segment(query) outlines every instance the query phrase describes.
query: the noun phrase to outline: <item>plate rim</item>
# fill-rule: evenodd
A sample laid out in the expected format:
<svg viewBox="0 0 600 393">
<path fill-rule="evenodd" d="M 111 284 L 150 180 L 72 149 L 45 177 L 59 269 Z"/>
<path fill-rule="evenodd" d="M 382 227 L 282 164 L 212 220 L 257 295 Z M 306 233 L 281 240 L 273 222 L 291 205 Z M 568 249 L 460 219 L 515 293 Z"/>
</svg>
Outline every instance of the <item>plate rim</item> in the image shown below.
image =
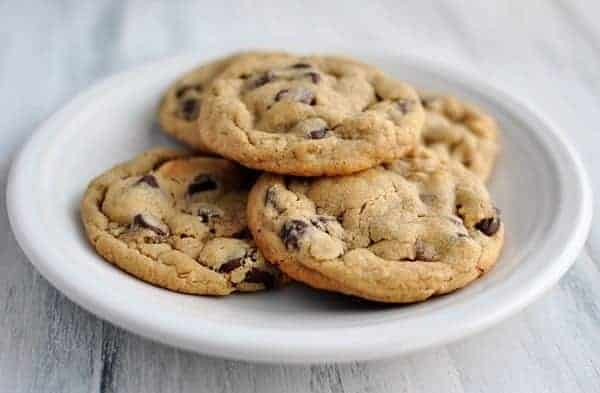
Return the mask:
<svg viewBox="0 0 600 393">
<path fill-rule="evenodd" d="M 560 129 L 550 120 L 539 112 L 531 103 L 509 93 L 476 75 L 468 74 L 453 65 L 434 63 L 431 59 L 413 55 L 390 53 L 385 55 L 401 63 L 430 70 L 434 67 L 439 75 L 457 80 L 462 84 L 495 101 L 502 99 L 520 110 L 520 115 L 535 119 L 539 123 L 545 125 L 548 135 L 570 162 L 564 164 L 571 173 L 570 186 L 575 186 L 573 193 L 579 196 L 572 225 L 574 229 L 562 247 L 557 249 L 555 261 L 526 286 L 519 289 L 520 298 L 508 297 L 490 313 L 470 320 L 450 329 L 443 335 L 426 340 L 405 343 L 392 349 L 387 341 L 380 339 L 365 349 L 357 345 L 340 346 L 341 341 L 325 342 L 314 332 L 312 339 L 297 343 L 292 342 L 278 346 L 264 346 L 265 341 L 241 341 L 248 338 L 231 327 L 228 334 L 215 335 L 215 328 L 224 329 L 215 325 L 205 333 L 197 329 L 196 334 L 186 334 L 172 321 L 154 317 L 155 325 L 146 325 L 144 319 L 128 310 L 117 308 L 94 295 L 88 287 L 66 279 L 43 255 L 45 250 L 42 244 L 29 239 L 35 236 L 27 234 L 35 227 L 35 217 L 24 208 L 31 187 L 23 173 L 33 172 L 28 158 L 37 151 L 44 136 L 63 120 L 77 113 L 79 107 L 119 81 L 128 79 L 149 70 L 198 59 L 197 56 L 175 56 L 145 64 L 108 77 L 94 84 L 71 100 L 61 109 L 40 125 L 13 157 L 6 189 L 6 201 L 9 221 L 17 242 L 30 261 L 45 278 L 72 301 L 97 316 L 129 331 L 166 344 L 214 356 L 252 361 L 294 363 L 371 360 L 411 353 L 423 349 L 448 343 L 483 330 L 514 314 L 535 300 L 556 283 L 574 262 L 585 242 L 591 226 L 592 212 L 592 191 L 590 181 L 579 155 Z M 365 51 L 356 51 L 352 53 L 372 55 L 381 58 L 384 53 L 369 53 Z M 344 336 L 344 332 L 339 330 L 337 335 Z M 361 328 L 347 328 L 352 331 Z M 305 333 L 305 339 L 312 335 Z M 566 187 L 561 181 L 561 189 Z"/>
</svg>

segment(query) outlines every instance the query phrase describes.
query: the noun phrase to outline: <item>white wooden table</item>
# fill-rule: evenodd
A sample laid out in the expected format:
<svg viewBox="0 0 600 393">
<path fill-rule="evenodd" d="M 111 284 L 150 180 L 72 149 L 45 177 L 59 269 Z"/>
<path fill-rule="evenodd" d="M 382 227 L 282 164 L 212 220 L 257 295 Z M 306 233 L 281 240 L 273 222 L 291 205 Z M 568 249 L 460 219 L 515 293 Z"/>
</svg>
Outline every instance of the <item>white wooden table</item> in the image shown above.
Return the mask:
<svg viewBox="0 0 600 393">
<path fill-rule="evenodd" d="M 247 37 L 249 46 L 279 40 L 367 40 L 382 50 L 410 52 L 460 65 L 492 78 L 516 94 L 528 99 L 567 131 L 584 158 L 596 190 L 596 206 L 600 206 L 600 25 L 600 2 L 595 0 L 561 1 L 369 1 L 346 1 L 335 4 L 324 1 L 285 2 L 281 1 L 208 2 L 96 1 L 27 2 L 0 1 L 0 183 L 3 190 L 11 155 L 40 122 L 74 95 L 100 78 L 148 60 L 214 45 L 233 37 Z M 190 391 L 251 392 L 589 392 L 600 391 L 600 219 L 596 218 L 587 246 L 575 265 L 553 290 L 517 316 L 467 340 L 400 359 L 343 365 L 313 366 L 260 365 L 207 358 L 160 345 L 113 327 L 73 304 L 52 287 L 33 269 L 17 246 L 8 226 L 3 191 L 0 195 L 0 392 L 186 392 Z"/>
</svg>

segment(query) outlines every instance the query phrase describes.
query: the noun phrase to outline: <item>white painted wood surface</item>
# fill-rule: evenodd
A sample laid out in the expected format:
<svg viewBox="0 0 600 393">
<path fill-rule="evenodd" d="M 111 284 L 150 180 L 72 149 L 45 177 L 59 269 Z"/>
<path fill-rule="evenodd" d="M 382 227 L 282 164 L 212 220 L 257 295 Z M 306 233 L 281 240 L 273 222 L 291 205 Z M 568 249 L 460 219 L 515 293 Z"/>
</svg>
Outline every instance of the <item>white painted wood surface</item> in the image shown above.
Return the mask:
<svg viewBox="0 0 600 393">
<path fill-rule="evenodd" d="M 367 40 L 382 50 L 410 52 L 467 67 L 494 79 L 516 94 L 526 98 L 568 132 L 584 158 L 594 184 L 596 205 L 600 207 L 600 24 L 600 2 L 592 0 L 562 1 L 354 1 L 335 2 L 317 1 L 289 2 L 281 1 L 207 2 L 103 1 L 88 2 L 66 1 L 14 1 L 0 1 L 0 186 L 4 188 L 11 155 L 39 123 L 78 92 L 100 78 L 148 60 L 218 44 L 231 37 L 247 37 L 249 45 L 277 40 Z M 400 359 L 342 365 L 314 366 L 261 365 L 208 358 L 159 345 L 111 326 L 71 303 L 36 273 L 17 246 L 8 226 L 3 191 L 0 195 L 0 392 L 186 392 L 190 391 L 249 392 L 600 392 L 600 216 L 595 219 L 591 237 L 576 264 L 555 288 L 516 317 L 467 340 Z"/>
</svg>

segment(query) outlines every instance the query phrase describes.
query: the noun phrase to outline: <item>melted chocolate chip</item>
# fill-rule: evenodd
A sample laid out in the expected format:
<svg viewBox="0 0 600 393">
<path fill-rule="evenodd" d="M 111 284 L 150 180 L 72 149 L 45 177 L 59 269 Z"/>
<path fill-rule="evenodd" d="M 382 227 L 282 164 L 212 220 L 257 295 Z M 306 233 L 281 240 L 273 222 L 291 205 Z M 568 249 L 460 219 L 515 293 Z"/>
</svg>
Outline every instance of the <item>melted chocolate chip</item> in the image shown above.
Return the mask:
<svg viewBox="0 0 600 393">
<path fill-rule="evenodd" d="M 184 119 L 190 121 L 194 120 L 197 117 L 200 110 L 200 102 L 196 99 L 187 99 L 181 103 L 181 113 Z"/>
<path fill-rule="evenodd" d="M 243 258 L 236 258 L 229 260 L 221 265 L 218 270 L 221 273 L 228 273 L 236 269 L 241 266 L 243 262 Z"/>
<path fill-rule="evenodd" d="M 158 182 L 157 182 L 156 178 L 152 175 L 144 175 L 136 184 L 138 185 L 144 183 L 142 184 L 146 184 L 149 186 L 153 188 L 159 188 Z"/>
<path fill-rule="evenodd" d="M 499 230 L 501 221 L 500 221 L 499 217 L 489 217 L 481 220 L 475 224 L 475 228 L 483 233 L 487 236 L 492 236 Z"/>
<path fill-rule="evenodd" d="M 274 80 L 275 79 L 275 75 L 272 71 L 268 71 L 259 75 L 253 82 L 253 87 L 256 88 L 260 87 Z"/>
<path fill-rule="evenodd" d="M 316 72 L 312 72 L 312 71 L 304 74 L 304 76 L 309 77 L 310 77 L 311 81 L 315 84 L 319 83 L 320 79 L 321 81 L 321 76 Z"/>
<path fill-rule="evenodd" d="M 134 216 L 133 223 L 133 227 L 136 228 L 145 228 L 150 230 L 156 233 L 157 235 L 162 236 L 166 235 L 166 232 L 162 229 L 150 222 L 149 221 L 150 219 L 142 214 L 138 214 Z"/>
<path fill-rule="evenodd" d="M 290 68 L 298 69 L 309 68 L 311 67 L 311 65 L 307 63 L 298 63 L 291 65 Z"/>
<path fill-rule="evenodd" d="M 375 98 L 377 102 L 379 102 L 383 101 L 383 98 L 377 93 L 375 93 Z"/>
<path fill-rule="evenodd" d="M 282 228 L 279 235 L 286 247 L 285 248 L 299 250 L 299 238 L 304 235 L 308 226 L 306 222 L 299 220 L 293 219 L 285 223 Z"/>
<path fill-rule="evenodd" d="M 323 128 L 311 131 L 308 134 L 311 140 L 312 139 L 321 139 L 325 138 L 328 134 L 328 129 L 324 127 Z"/>
<path fill-rule="evenodd" d="M 188 187 L 187 193 L 190 195 L 205 191 L 209 191 L 217 189 L 218 186 L 216 181 L 207 175 L 198 175 Z"/>
<path fill-rule="evenodd" d="M 253 283 L 262 284 L 268 289 L 275 287 L 275 279 L 273 275 L 265 271 L 260 270 L 256 268 L 251 268 L 246 274 L 244 281 L 248 283 Z"/>
</svg>

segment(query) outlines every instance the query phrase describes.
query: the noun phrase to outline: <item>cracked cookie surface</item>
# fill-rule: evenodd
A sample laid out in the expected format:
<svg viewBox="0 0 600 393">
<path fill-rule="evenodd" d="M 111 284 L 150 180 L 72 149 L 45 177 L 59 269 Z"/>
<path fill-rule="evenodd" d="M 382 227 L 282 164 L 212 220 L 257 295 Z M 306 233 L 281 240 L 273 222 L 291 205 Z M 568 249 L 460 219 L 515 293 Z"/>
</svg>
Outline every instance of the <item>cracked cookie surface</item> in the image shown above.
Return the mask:
<svg viewBox="0 0 600 393">
<path fill-rule="evenodd" d="M 498 128 L 496 120 L 480 108 L 451 96 L 422 93 L 421 99 L 426 115 L 421 137 L 424 145 L 446 158 L 457 160 L 483 180 L 487 180 L 492 170 L 499 151 Z"/>
<path fill-rule="evenodd" d="M 213 151 L 249 167 L 277 173 L 307 176 L 348 174 L 369 168 L 383 162 L 390 162 L 406 154 L 418 141 L 424 120 L 424 112 L 417 94 L 411 87 L 384 74 L 376 68 L 351 59 L 332 56 L 298 56 L 282 53 L 262 53 L 235 61 L 222 72 L 204 95 L 198 123 L 199 135 L 201 142 Z"/>
<path fill-rule="evenodd" d="M 248 191 L 256 177 L 254 173 L 225 159 L 188 155 L 179 151 L 159 148 L 148 151 L 130 161 L 112 168 L 92 181 L 86 191 L 81 204 L 81 216 L 88 238 L 99 254 L 125 271 L 149 283 L 175 291 L 194 294 L 213 295 L 226 295 L 236 291 L 255 291 L 276 286 L 284 279 L 278 269 L 267 263 L 256 247 L 249 232 L 245 213 Z"/>
<path fill-rule="evenodd" d="M 263 174 L 250 192 L 247 214 L 251 231 L 265 257 L 291 277 L 314 287 L 384 302 L 413 302 L 453 291 L 470 283 L 492 267 L 500 253 L 504 230 L 499 215 L 481 181 L 457 162 L 440 160 L 437 155 L 424 150 L 403 159 L 348 176 L 317 178 L 286 177 L 270 174 Z"/>
</svg>

